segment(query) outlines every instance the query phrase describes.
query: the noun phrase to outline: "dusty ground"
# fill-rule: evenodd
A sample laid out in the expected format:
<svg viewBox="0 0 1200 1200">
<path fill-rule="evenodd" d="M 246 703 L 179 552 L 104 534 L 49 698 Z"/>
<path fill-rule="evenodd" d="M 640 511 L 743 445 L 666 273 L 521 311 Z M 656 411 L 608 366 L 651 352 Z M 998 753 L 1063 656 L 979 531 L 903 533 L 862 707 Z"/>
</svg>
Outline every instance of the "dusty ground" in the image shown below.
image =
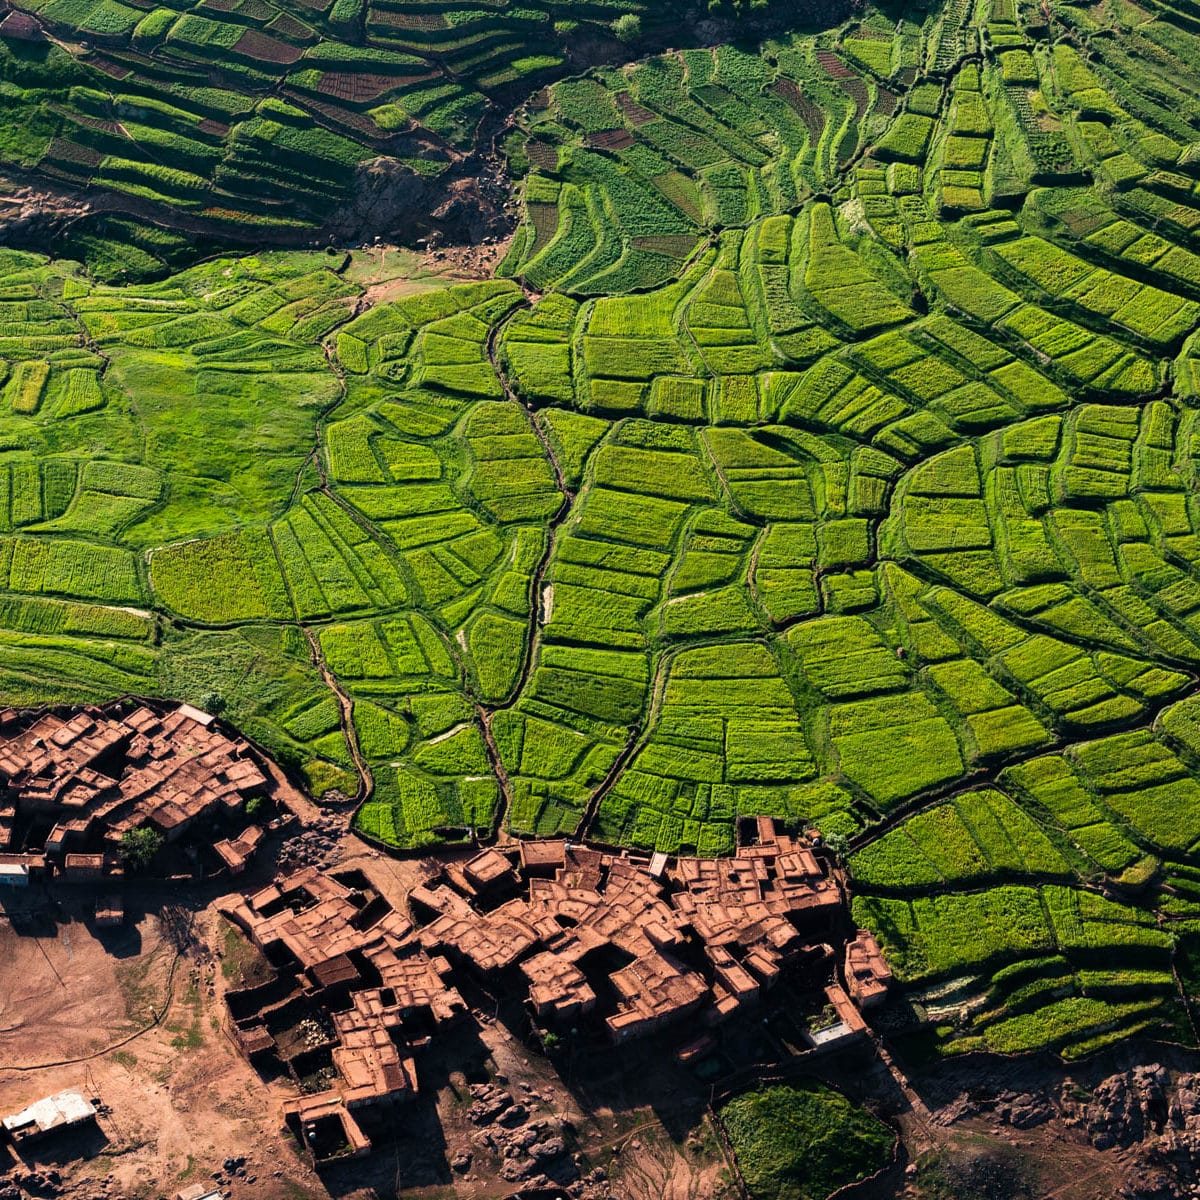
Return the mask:
<svg viewBox="0 0 1200 1200">
<path fill-rule="evenodd" d="M 567 1045 L 554 1064 L 525 1045 L 521 1010 L 502 1009 L 483 994 L 466 994 L 474 1019 L 452 1039 L 436 1042 L 419 1066 L 426 1096 L 404 1112 L 394 1146 L 318 1178 L 299 1156 L 280 1119 L 286 1084 L 265 1084 L 240 1056 L 224 1032 L 223 989 L 255 979 L 256 956 L 214 910 L 220 888 L 186 888 L 147 887 L 133 894 L 127 925 L 117 932 L 94 929 L 88 889 L 33 890 L 0 897 L 0 1112 L 7 1113 L 60 1088 L 80 1088 L 101 1099 L 101 1135 L 49 1148 L 45 1162 L 57 1162 L 69 1200 L 158 1200 L 189 1182 L 208 1182 L 227 1157 L 247 1156 L 244 1174 L 226 1181 L 227 1195 L 248 1200 L 372 1200 L 404 1194 L 419 1200 L 500 1200 L 518 1188 L 498 1176 L 505 1162 L 468 1117 L 471 1084 L 499 1083 L 538 1119 L 566 1122 L 566 1139 L 583 1175 L 600 1168 L 621 1200 L 731 1200 L 737 1193 L 707 1114 L 709 1088 L 647 1046 L 600 1053 Z M 1059 1119 L 1021 1130 L 985 1112 L 946 1123 L 944 1114 L 965 1093 L 1060 1091 L 1067 1080 L 1085 1091 L 1109 1072 L 1160 1053 L 1153 1047 L 1132 1048 L 1068 1071 L 1052 1060 L 944 1066 L 909 1076 L 898 1063 L 892 1071 L 868 1049 L 855 1057 L 823 1063 L 825 1077 L 875 1108 L 902 1131 L 906 1152 L 895 1169 L 860 1193 L 860 1200 L 1088 1200 L 1121 1196 L 1146 1168 L 1141 1147 L 1094 1150 L 1084 1130 Z M 398 907 L 429 867 L 418 859 L 393 859 L 345 836 L 338 868 L 367 870 L 390 902 Z M 754 1060 L 762 1041 L 726 1047 L 728 1064 Z M 239 882 L 246 891 L 262 886 L 271 876 L 265 864 Z M 468 1154 L 470 1164 L 455 1171 L 450 1163 Z M 1187 1054 L 1174 1069 L 1197 1069 Z"/>
<path fill-rule="evenodd" d="M 406 296 L 457 283 L 492 278 L 496 266 L 504 256 L 511 242 L 511 238 L 489 244 L 444 246 L 432 249 L 414 249 L 383 244 L 351 252 L 351 263 L 342 274 L 346 279 L 365 288 L 365 306 L 401 299 Z"/>
<path fill-rule="evenodd" d="M 983 1187 L 990 1174 L 992 1192 L 1002 1188 L 1014 1200 L 1023 1200 L 1027 1196 L 1043 1200 L 1096 1200 L 1100 1197 L 1117 1197 L 1129 1174 L 1130 1156 L 1097 1152 L 1080 1135 L 1055 1124 L 1024 1132 L 1005 1130 L 982 1120 L 969 1120 L 948 1131 L 939 1146 L 936 1162 L 931 1162 L 898 1195 L 919 1200 L 942 1195 L 942 1181 L 948 1170 L 950 1183 L 978 1178 Z"/>
<path fill-rule="evenodd" d="M 123 930 L 103 932 L 91 924 L 89 889 L 63 887 L 0 896 L 0 1114 L 64 1088 L 79 1088 L 102 1101 L 101 1137 L 69 1140 L 30 1162 L 56 1165 L 70 1200 L 158 1200 L 190 1182 L 208 1182 L 227 1157 L 246 1155 L 245 1174 L 226 1185 L 234 1200 L 301 1200 L 332 1195 L 350 1200 L 395 1196 L 398 1188 L 420 1200 L 490 1200 L 511 1195 L 518 1185 L 498 1179 L 503 1160 L 486 1148 L 480 1129 L 467 1120 L 469 1082 L 498 1081 L 538 1117 L 568 1120 L 583 1173 L 600 1166 L 612 1179 L 614 1194 L 637 1200 L 718 1200 L 727 1193 L 728 1172 L 704 1115 L 703 1100 L 690 1076 L 664 1066 L 650 1075 L 614 1055 L 598 1065 L 566 1062 L 567 1086 L 549 1062 L 512 1035 L 520 1014 L 501 1013 L 475 996 L 475 1021 L 421 1064 L 429 1098 L 407 1110 L 394 1147 L 319 1179 L 300 1158 L 282 1125 L 281 1108 L 288 1086 L 264 1083 L 235 1050 L 224 1030 L 223 990 L 254 974 L 255 956 L 214 910 L 220 890 L 146 888 L 137 893 Z M 391 859 L 347 837 L 338 869 L 368 868 L 388 900 L 397 905 L 426 872 L 419 859 Z M 270 874 L 263 867 L 241 882 L 246 891 L 264 885 Z M 448 1163 L 461 1152 L 473 1155 L 470 1170 L 454 1174 Z"/>
<path fill-rule="evenodd" d="M 889 1072 L 879 1059 L 832 1075 L 830 1080 L 872 1107 L 902 1133 L 903 1153 L 895 1168 L 867 1186 L 854 1200 L 1179 1200 L 1200 1195 L 1200 1185 L 1190 1182 L 1196 1163 L 1160 1154 L 1153 1135 L 1101 1150 L 1092 1145 L 1085 1124 L 1060 1114 L 1029 1127 L 1016 1127 L 1000 1108 L 987 1112 L 999 1097 L 1056 1098 L 1066 1092 L 1086 1102 L 1106 1077 L 1161 1065 L 1175 1079 L 1200 1068 L 1200 1055 L 1185 1048 L 1133 1042 L 1070 1067 L 1048 1055 L 1009 1060 L 979 1056 L 912 1071 Z M 965 1098 L 984 1111 L 960 1116 Z M 1136 1104 L 1129 1110 L 1136 1124 Z"/>
<path fill-rule="evenodd" d="M 235 1187 L 232 1194 L 271 1200 L 292 1200 L 325 1194 L 279 1132 L 273 1104 L 264 1107 L 264 1086 L 223 1035 L 215 994 L 220 965 L 214 955 L 223 935 L 209 906 L 165 920 L 151 912 L 136 913 L 117 937 L 88 929 L 82 900 L 61 889 L 59 905 L 46 905 L 37 893 L 4 902 L 0 938 L 3 985 L 0 992 L 0 1111 L 8 1113 L 48 1093 L 75 1087 L 99 1098 L 109 1112 L 99 1122 L 106 1141 L 47 1148 L 45 1162 L 64 1159 L 78 1147 L 92 1156 L 60 1166 L 76 1197 L 108 1195 L 136 1200 L 170 1194 L 189 1181 L 204 1180 L 228 1155 L 248 1155 L 247 1174 L 259 1177 Z"/>
</svg>

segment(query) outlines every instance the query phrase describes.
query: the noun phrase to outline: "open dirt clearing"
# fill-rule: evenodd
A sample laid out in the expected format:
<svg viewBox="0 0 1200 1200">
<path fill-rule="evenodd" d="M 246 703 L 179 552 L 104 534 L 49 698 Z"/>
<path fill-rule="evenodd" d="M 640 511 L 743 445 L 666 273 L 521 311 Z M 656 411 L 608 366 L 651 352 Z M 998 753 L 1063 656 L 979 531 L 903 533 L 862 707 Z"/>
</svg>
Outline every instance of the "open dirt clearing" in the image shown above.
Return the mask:
<svg viewBox="0 0 1200 1200">
<path fill-rule="evenodd" d="M 228 1041 L 220 1026 L 220 962 L 216 955 L 224 937 L 211 908 L 134 913 L 125 927 L 111 933 L 88 928 L 81 897 L 64 896 L 60 907 L 46 904 L 44 896 L 34 894 L 5 900 L 0 916 L 0 961 L 5 965 L 0 997 L 0 1112 L 8 1113 L 55 1091 L 74 1087 L 98 1097 L 107 1110 L 99 1122 L 107 1142 L 91 1141 L 82 1147 L 91 1157 L 69 1160 L 78 1143 L 47 1144 L 38 1161 L 57 1164 L 66 1182 L 64 1196 L 151 1200 L 193 1181 L 207 1180 L 228 1156 L 246 1155 L 245 1175 L 232 1181 L 232 1195 L 265 1200 L 293 1200 L 326 1194 L 279 1131 L 275 1098 Z"/>
</svg>

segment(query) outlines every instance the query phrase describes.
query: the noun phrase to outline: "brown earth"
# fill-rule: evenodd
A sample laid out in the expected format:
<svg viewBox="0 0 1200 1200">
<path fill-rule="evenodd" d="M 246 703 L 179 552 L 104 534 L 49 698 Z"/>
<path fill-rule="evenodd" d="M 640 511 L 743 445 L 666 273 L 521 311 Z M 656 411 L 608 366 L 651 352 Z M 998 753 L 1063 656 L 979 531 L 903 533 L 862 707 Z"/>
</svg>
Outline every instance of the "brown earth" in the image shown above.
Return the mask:
<svg viewBox="0 0 1200 1200">
<path fill-rule="evenodd" d="M 733 1195 L 694 1078 L 667 1064 L 648 1077 L 627 1058 L 611 1055 L 603 1078 L 583 1064 L 568 1088 L 549 1061 L 510 1033 L 512 1014 L 486 1010 L 478 997 L 472 1027 L 431 1051 L 421 1064 L 426 1095 L 407 1111 L 395 1146 L 317 1178 L 282 1127 L 281 1106 L 291 1087 L 263 1081 L 235 1049 L 225 1031 L 224 989 L 255 979 L 257 956 L 217 913 L 218 887 L 129 887 L 127 924 L 118 931 L 95 929 L 90 889 L 61 887 L 0 894 L 0 1113 L 7 1114 L 60 1089 L 77 1088 L 101 1101 L 100 1137 L 67 1137 L 26 1155 L 29 1167 L 54 1166 L 62 1175 L 60 1195 L 71 1200 L 158 1200 L 190 1182 L 210 1182 L 228 1157 L 246 1156 L 242 1175 L 221 1174 L 221 1185 L 234 1200 L 298 1200 L 332 1195 L 348 1200 L 395 1196 L 398 1187 L 419 1200 L 499 1200 L 521 1186 L 500 1177 L 506 1160 L 468 1116 L 471 1083 L 490 1082 L 509 1090 L 533 1122 L 564 1123 L 582 1175 L 600 1169 L 603 1189 L 628 1200 L 716 1200 Z M 419 860 L 386 857 L 348 836 L 339 842 L 338 868 L 368 867 L 388 900 L 398 905 L 426 872 Z M 271 873 L 263 867 L 238 882 L 248 890 L 267 883 Z M 470 1155 L 470 1167 L 453 1172 L 450 1161 Z M 0 1149 L 0 1171 L 12 1163 Z"/>
<path fill-rule="evenodd" d="M 709 1087 L 646 1044 L 600 1053 L 564 1045 L 553 1063 L 520 1040 L 521 1015 L 481 994 L 467 996 L 474 1020 L 454 1038 L 435 1043 L 420 1065 L 424 1095 L 404 1113 L 394 1145 L 317 1178 L 282 1127 L 281 1107 L 290 1085 L 264 1082 L 238 1054 L 225 1032 L 224 988 L 254 981 L 262 963 L 216 912 L 217 885 L 130 887 L 128 924 L 116 932 L 93 927 L 89 889 L 64 887 L 0 895 L 0 1114 L 58 1090 L 78 1087 L 101 1099 L 101 1136 L 49 1144 L 29 1165 L 55 1165 L 63 1177 L 58 1194 L 71 1200 L 158 1200 L 190 1182 L 210 1182 L 228 1157 L 246 1156 L 241 1175 L 221 1172 L 221 1185 L 232 1200 L 299 1200 L 331 1196 L 360 1200 L 406 1195 L 421 1200 L 501 1200 L 521 1185 L 505 1179 L 504 1124 L 471 1120 L 472 1085 L 503 1089 L 527 1112 L 527 1123 L 560 1129 L 591 1196 L 631 1200 L 733 1200 L 738 1191 L 708 1115 Z M 1166 1200 L 1194 1195 L 1187 1143 L 1172 1150 L 1151 1118 L 1157 1087 L 1177 1109 L 1200 1058 L 1183 1050 L 1129 1043 L 1097 1060 L 1067 1068 L 1051 1058 L 949 1062 L 906 1074 L 903 1062 L 890 1069 L 871 1049 L 816 1064 L 821 1076 L 872 1107 L 901 1131 L 905 1149 L 896 1167 L 856 1192 L 859 1200 Z M 395 906 L 428 871 L 420 859 L 386 857 L 349 835 L 338 838 L 332 857 L 340 869 L 365 868 Z M 758 1033 L 729 1029 L 723 1049 L 727 1068 L 762 1055 Z M 247 891 L 270 880 L 264 864 L 238 882 Z M 309 804 L 305 823 L 321 819 Z"/>
<path fill-rule="evenodd" d="M 170 1194 L 188 1182 L 206 1180 L 228 1155 L 247 1155 L 247 1174 L 259 1177 L 234 1188 L 232 1194 L 271 1200 L 287 1200 L 324 1194 L 279 1129 L 272 1096 L 223 1034 L 217 998 L 221 974 L 216 953 L 224 940 L 212 907 L 176 910 L 165 919 L 148 910 L 136 915 L 117 934 L 88 928 L 84 896 L 72 897 L 62 888 L 59 904 L 49 905 L 38 893 L 4 901 L 0 922 L 0 962 L 4 963 L 0 1000 L 0 1112 L 8 1113 L 55 1091 L 74 1087 L 98 1097 L 108 1112 L 98 1122 L 105 1140 L 47 1143 L 34 1161 L 58 1162 L 66 1183 L 63 1194 L 72 1197 L 150 1198 Z M 76 1148 L 94 1156 L 66 1162 Z"/>
<path fill-rule="evenodd" d="M 459 283 L 493 278 L 495 268 L 507 252 L 511 236 L 476 245 L 450 245 L 424 249 L 414 249 L 381 243 L 352 252 L 351 263 L 343 273 L 344 278 L 366 289 L 358 307 L 363 309 L 418 293 Z"/>
<path fill-rule="evenodd" d="M 1047 1054 L 1010 1059 L 977 1055 L 899 1074 L 905 1089 L 879 1062 L 856 1078 L 834 1079 L 900 1129 L 904 1151 L 896 1167 L 860 1192 L 861 1200 L 1170 1200 L 1199 1196 L 1197 1140 L 1200 1135 L 1200 1096 L 1195 1093 L 1200 1054 L 1182 1047 L 1132 1041 L 1085 1061 L 1068 1065 Z"/>
</svg>

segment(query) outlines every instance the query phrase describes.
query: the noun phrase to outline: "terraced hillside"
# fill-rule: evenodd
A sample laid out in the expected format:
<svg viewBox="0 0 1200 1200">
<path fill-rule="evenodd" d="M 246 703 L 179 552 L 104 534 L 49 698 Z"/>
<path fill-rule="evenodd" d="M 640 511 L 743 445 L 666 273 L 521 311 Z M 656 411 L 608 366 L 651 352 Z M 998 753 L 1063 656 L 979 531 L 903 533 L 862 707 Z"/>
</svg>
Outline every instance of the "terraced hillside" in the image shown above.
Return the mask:
<svg viewBox="0 0 1200 1200">
<path fill-rule="evenodd" d="M 522 221 L 498 278 L 368 306 L 343 254 L 217 259 L 152 284 L 108 287 L 75 266 L 9 250 L 0 255 L 0 354 L 5 364 L 0 466 L 0 698 L 7 702 L 162 693 L 216 708 L 306 774 L 313 791 L 358 793 L 360 832 L 391 847 L 418 848 L 499 828 L 713 856 L 733 847 L 738 818 L 767 812 L 846 842 L 857 920 L 877 931 L 935 1048 L 1084 1052 L 1138 1030 L 1191 1042 L 1190 999 L 1200 988 L 1200 372 L 1200 103 L 1191 84 L 1200 53 L 1189 12 L 1159 3 L 1019 6 L 1011 0 L 959 0 L 921 15 L 866 13 L 833 30 L 667 54 L 556 83 L 521 107 L 505 144 L 523 187 Z M 300 92 L 280 90 L 278 131 Z"/>
<path fill-rule="evenodd" d="M 37 185 L 97 198 L 97 216 L 75 231 L 72 249 L 116 279 L 137 277 L 188 260 L 189 242 L 178 233 L 203 234 L 219 244 L 310 244 L 317 233 L 361 238 L 400 227 L 428 232 L 432 212 L 460 239 L 505 231 L 504 192 L 497 180 L 480 181 L 494 136 L 517 99 L 594 59 L 619 61 L 647 47 L 662 46 L 694 20 L 687 4 L 650 5 L 622 0 L 482 0 L 473 6 L 408 0 L 182 0 L 161 6 L 140 0 L 6 0 L 0 7 L 0 73 L 5 101 L 0 114 L 0 170 Z"/>
</svg>

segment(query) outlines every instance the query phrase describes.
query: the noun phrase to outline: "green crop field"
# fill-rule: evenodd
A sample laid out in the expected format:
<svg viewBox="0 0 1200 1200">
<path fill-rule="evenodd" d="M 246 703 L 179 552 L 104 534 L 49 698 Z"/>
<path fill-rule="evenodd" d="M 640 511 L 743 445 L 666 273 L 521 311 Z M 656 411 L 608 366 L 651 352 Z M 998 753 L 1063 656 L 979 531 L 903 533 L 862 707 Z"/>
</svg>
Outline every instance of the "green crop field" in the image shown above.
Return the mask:
<svg viewBox="0 0 1200 1200">
<path fill-rule="evenodd" d="M 757 1200 L 821 1200 L 850 1183 L 874 1174 L 889 1162 L 893 1137 L 885 1124 L 838 1093 L 821 1086 L 793 1087 L 779 1085 L 733 1098 L 720 1110 L 720 1119 L 726 1131 L 751 1195 Z"/>
<path fill-rule="evenodd" d="M 808 10 L 802 33 L 785 5 L 713 8 L 710 43 L 670 48 L 673 7 L 540 0 L 449 11 L 432 4 L 131 6 L 23 0 L 0 25 L 0 171 L 106 199 L 98 213 L 66 224 L 53 256 L 0 249 L 0 705 L 160 693 L 219 710 L 324 793 L 358 794 L 357 830 L 402 852 L 494 833 L 584 836 L 641 850 L 718 856 L 735 848 L 739 818 L 763 814 L 820 830 L 845 855 L 858 923 L 876 932 L 936 1052 L 1049 1050 L 1076 1057 L 1135 1032 L 1187 1042 L 1200 927 L 1200 119 L 1195 19 L 1164 3 L 934 4 L 904 12 Z M 375 251 L 305 250 L 357 202 L 399 219 L 367 178 L 403 172 L 416 205 L 503 165 L 513 187 L 511 238 L 489 277 L 375 286 Z M 27 40 L 31 20 L 56 40 Z"/>
<path fill-rule="evenodd" d="M 197 249 L 371 236 L 398 222 L 427 223 L 452 186 L 468 185 L 480 212 L 465 222 L 451 213 L 439 227 L 460 237 L 501 230 L 503 189 L 478 178 L 485 155 L 499 174 L 506 158 L 496 139 L 505 113 L 543 86 L 574 75 L 592 60 L 608 61 L 667 46 L 689 14 L 685 0 L 663 4 L 634 0 L 482 0 L 474 6 L 403 0 L 184 0 L 164 6 L 139 0 L 18 0 L 0 32 L 0 170 L 15 170 L 54 190 L 102 192 L 101 213 L 72 223 L 64 244 L 98 277 L 119 281 L 159 276 L 193 257 Z M 668 263 L 681 236 L 687 242 L 692 225 L 639 201 L 644 211 L 636 230 L 652 240 L 665 233 Z M 564 94 L 580 122 L 609 128 L 585 83 L 564 82 Z M 741 8 L 740 0 L 714 0 L 713 14 L 727 17 Z M 779 0 L 754 5 L 767 12 L 787 7 Z"/>
</svg>

